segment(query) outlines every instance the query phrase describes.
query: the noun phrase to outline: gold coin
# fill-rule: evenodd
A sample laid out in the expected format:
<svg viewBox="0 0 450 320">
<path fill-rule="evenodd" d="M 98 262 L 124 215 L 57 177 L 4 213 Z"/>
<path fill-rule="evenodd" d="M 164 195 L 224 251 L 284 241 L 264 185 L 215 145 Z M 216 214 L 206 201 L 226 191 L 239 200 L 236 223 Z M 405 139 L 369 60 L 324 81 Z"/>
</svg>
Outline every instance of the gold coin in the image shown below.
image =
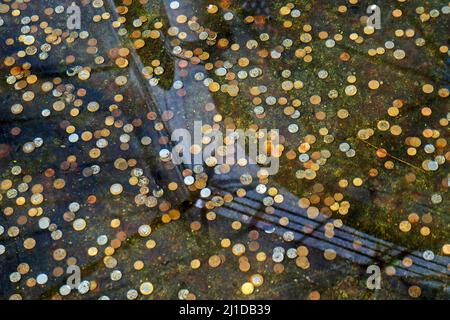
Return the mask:
<svg viewBox="0 0 450 320">
<path fill-rule="evenodd" d="M 201 264 L 200 260 L 196 259 L 195 259 L 193 260 L 192 260 L 190 264 L 192 269 L 198 269 L 201 265 Z"/>
<path fill-rule="evenodd" d="M 263 252 L 258 252 L 256 256 L 257 261 L 262 262 L 266 260 L 267 259 L 267 255 Z"/>
<path fill-rule="evenodd" d="M 208 13 L 213 14 L 217 13 L 218 11 L 218 7 L 216 5 L 210 4 L 209 6 L 208 4 L 207 11 Z"/>
<path fill-rule="evenodd" d="M 309 252 L 308 248 L 305 246 L 300 246 L 297 248 L 297 252 L 298 256 L 304 257 L 308 256 Z"/>
<path fill-rule="evenodd" d="M 254 291 L 254 286 L 253 284 L 249 282 L 245 282 L 241 287 L 241 292 L 245 295 L 251 295 Z"/>
<path fill-rule="evenodd" d="M 168 213 L 172 221 L 173 220 L 178 220 L 181 216 L 181 215 L 180 211 L 176 209 L 173 209 L 168 212 L 170 213 Z"/>
<path fill-rule="evenodd" d="M 26 45 L 31 45 L 35 42 L 35 38 L 31 35 L 26 35 L 23 40 L 23 43 Z"/>
<path fill-rule="evenodd" d="M 339 109 L 341 110 L 338 110 L 337 114 L 338 118 L 343 119 L 344 119 L 348 118 L 349 114 L 348 110 L 344 109 Z"/>
<path fill-rule="evenodd" d="M 360 178 L 354 178 L 352 182 L 353 182 L 353 185 L 358 187 L 362 185 L 363 184 L 363 180 Z"/>
<path fill-rule="evenodd" d="M 231 227 L 232 225 L 232 229 L 235 230 L 240 230 L 242 225 L 240 221 L 233 221 Z"/>
<path fill-rule="evenodd" d="M 431 93 L 434 91 L 434 87 L 430 84 L 426 84 L 424 85 L 423 85 L 422 89 L 424 93 L 430 94 Z"/>
<path fill-rule="evenodd" d="M 146 248 L 151 249 L 155 248 L 156 246 L 156 242 L 153 240 L 151 239 L 147 241 L 146 244 Z"/>
<path fill-rule="evenodd" d="M 115 219 L 111 220 L 110 226 L 113 228 L 117 228 L 119 227 L 121 223 L 119 219 Z"/>
<path fill-rule="evenodd" d="M 129 63 L 127 59 L 122 57 L 120 57 L 115 60 L 116 65 L 120 68 L 124 68 L 128 66 Z"/>
<path fill-rule="evenodd" d="M 134 47 L 137 49 L 139 49 L 145 46 L 145 41 L 141 39 L 139 39 L 134 42 Z"/>
<path fill-rule="evenodd" d="M 379 88 L 380 84 L 377 80 L 373 80 L 369 81 L 368 85 L 370 89 L 375 90 Z"/>
<path fill-rule="evenodd" d="M 28 239 L 25 239 L 23 244 L 24 248 L 29 250 L 34 248 L 36 244 L 36 243 L 35 239 L 31 238 L 26 238 Z"/>
<path fill-rule="evenodd" d="M 162 214 L 161 220 L 163 223 L 167 223 L 171 222 L 172 219 L 171 218 L 169 214 L 164 214 L 163 216 Z"/>
<path fill-rule="evenodd" d="M 411 297 L 416 298 L 420 297 L 421 293 L 421 288 L 415 285 L 414 285 L 410 287 L 409 286 L 408 292 Z"/>
<path fill-rule="evenodd" d="M 317 291 L 313 291 L 308 295 L 310 296 L 308 296 L 310 300 L 320 300 L 320 293 Z"/>
<path fill-rule="evenodd" d="M 118 195 L 122 193 L 123 191 L 123 186 L 121 184 L 117 183 L 116 183 L 112 185 L 111 184 L 110 190 L 111 194 L 116 195 Z"/>
<path fill-rule="evenodd" d="M 216 92 L 220 89 L 220 85 L 216 82 L 211 82 L 208 87 L 211 92 Z"/>
<path fill-rule="evenodd" d="M 301 268 L 303 269 L 307 269 L 311 266 L 310 265 L 309 259 L 304 256 L 300 256 L 296 258 L 296 265 Z"/>
<path fill-rule="evenodd" d="M 372 35 L 375 31 L 375 28 L 371 26 L 368 26 L 364 27 L 364 33 L 368 35 Z"/>
<path fill-rule="evenodd" d="M 248 272 L 250 270 L 251 266 L 249 262 L 247 261 L 241 261 L 243 262 L 239 263 L 239 268 L 241 272 Z"/>
<path fill-rule="evenodd" d="M 115 82 L 117 86 L 123 86 L 128 83 L 128 78 L 125 76 L 119 76 L 115 78 Z"/>
<path fill-rule="evenodd" d="M 90 75 L 90 71 L 86 69 L 82 69 L 78 74 L 78 78 L 81 80 L 85 80 L 89 79 L 91 74 Z"/>
<path fill-rule="evenodd" d="M 230 247 L 231 243 L 230 239 L 224 238 L 226 239 L 222 239 L 221 241 L 221 245 L 223 248 L 227 248 Z"/>
<path fill-rule="evenodd" d="M 95 247 L 90 247 L 88 250 L 88 255 L 91 256 L 96 256 L 98 253 L 98 249 Z"/>
<path fill-rule="evenodd" d="M 403 232 L 409 232 L 411 229 L 411 223 L 408 221 L 401 221 L 399 225 L 399 229 Z"/>
<path fill-rule="evenodd" d="M 254 286 L 255 287 L 259 287 L 263 285 L 264 281 L 264 279 L 262 275 L 260 274 L 254 274 L 250 277 L 250 281 Z"/>
<path fill-rule="evenodd" d="M 390 130 L 391 134 L 399 136 L 397 135 L 400 135 L 402 133 L 402 129 L 401 127 L 397 125 L 393 125 Z"/>
<path fill-rule="evenodd" d="M 443 244 L 442 250 L 445 255 L 450 255 L 450 244 L 445 244 L 444 246 Z"/>
<path fill-rule="evenodd" d="M 63 189 L 65 186 L 65 180 L 61 178 L 59 178 L 54 181 L 53 185 L 55 189 Z"/>
<path fill-rule="evenodd" d="M 426 236 L 430 235 L 431 231 L 429 227 L 425 226 L 423 226 L 420 230 L 420 232 L 422 236 Z"/>
<path fill-rule="evenodd" d="M 134 262 L 133 266 L 135 270 L 139 270 L 138 271 L 143 269 L 144 267 L 144 262 L 140 260 L 138 260 Z"/>
<path fill-rule="evenodd" d="M 336 251 L 335 251 L 332 249 L 327 249 L 324 251 L 324 255 L 325 259 L 330 260 L 334 260 L 336 257 Z"/>
<path fill-rule="evenodd" d="M 66 256 L 66 250 L 61 248 L 60 248 L 53 251 L 53 259 L 56 261 L 62 261 Z"/>
<path fill-rule="evenodd" d="M 11 188 L 13 184 L 11 180 L 7 179 L 3 180 L 2 180 L 0 184 L 0 189 L 3 190 L 7 190 Z"/>
</svg>

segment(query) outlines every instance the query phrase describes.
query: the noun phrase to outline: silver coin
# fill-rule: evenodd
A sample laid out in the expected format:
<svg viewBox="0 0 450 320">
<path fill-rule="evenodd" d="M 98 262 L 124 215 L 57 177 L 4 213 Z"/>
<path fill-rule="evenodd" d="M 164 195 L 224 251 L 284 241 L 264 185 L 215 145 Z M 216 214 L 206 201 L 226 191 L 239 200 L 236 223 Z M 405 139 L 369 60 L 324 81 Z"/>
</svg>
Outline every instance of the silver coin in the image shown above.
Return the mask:
<svg viewBox="0 0 450 320">
<path fill-rule="evenodd" d="M 292 47 L 293 43 L 294 42 L 290 39 L 284 39 L 282 43 L 282 44 L 285 48 L 289 48 Z"/>
<path fill-rule="evenodd" d="M 356 151 L 353 149 L 351 149 L 346 152 L 346 156 L 350 158 L 354 157 L 356 155 Z"/>
<path fill-rule="evenodd" d="M 86 294 L 90 289 L 90 282 L 86 280 L 85 280 L 83 281 L 79 284 L 79 285 L 77 289 L 80 294 Z"/>
<path fill-rule="evenodd" d="M 40 219 L 38 223 L 40 229 L 47 229 L 49 227 L 50 223 L 50 219 L 48 217 L 44 217 Z"/>
<path fill-rule="evenodd" d="M 183 88 L 183 82 L 179 80 L 176 80 L 173 84 L 173 88 L 177 90 Z"/>
<path fill-rule="evenodd" d="M 200 192 L 200 196 L 203 198 L 208 198 L 211 194 L 211 189 L 207 188 L 203 188 Z"/>
<path fill-rule="evenodd" d="M 195 180 L 194 177 L 190 176 L 186 176 L 184 179 L 184 183 L 189 186 L 193 184 L 194 184 Z"/>
<path fill-rule="evenodd" d="M 328 77 L 328 72 L 325 70 L 321 70 L 318 72 L 318 76 L 320 79 L 324 79 Z"/>
<path fill-rule="evenodd" d="M 306 154 L 300 154 L 299 157 L 299 161 L 303 163 L 307 162 L 310 158 L 308 154 L 304 153 Z"/>
<path fill-rule="evenodd" d="M 295 133 L 298 132 L 299 128 L 297 124 L 290 124 L 288 127 L 288 131 L 291 133 Z"/>
<path fill-rule="evenodd" d="M 264 194 L 267 190 L 267 189 L 266 185 L 262 184 L 258 184 L 255 189 L 259 194 Z"/>
<path fill-rule="evenodd" d="M 385 48 L 388 49 L 393 49 L 395 47 L 395 43 L 394 42 L 389 40 L 390 41 L 386 41 L 385 44 Z"/>
<path fill-rule="evenodd" d="M 333 48 L 335 45 L 335 40 L 331 39 L 327 39 L 329 40 L 326 40 L 325 45 L 327 48 Z"/>
<path fill-rule="evenodd" d="M 229 21 L 233 19 L 234 17 L 233 13 L 231 12 L 226 12 L 223 16 L 226 21 Z"/>
<path fill-rule="evenodd" d="M 342 152 L 346 152 L 350 150 L 350 145 L 346 142 L 344 142 L 339 145 L 339 150 Z"/>
<path fill-rule="evenodd" d="M 293 259 L 297 257 L 297 252 L 296 248 L 289 248 L 286 253 L 287 257 L 291 259 Z"/>
<path fill-rule="evenodd" d="M 441 195 L 439 194 L 434 194 L 431 196 L 431 200 L 433 204 L 437 204 L 442 202 L 442 200 L 443 200 Z"/>
<path fill-rule="evenodd" d="M 429 161 L 427 165 L 427 166 L 430 171 L 434 171 L 438 170 L 439 166 L 437 162 L 435 161 Z"/>
<path fill-rule="evenodd" d="M 180 4 L 178 1 L 171 1 L 169 5 L 172 10 L 175 10 L 179 8 Z"/>
<path fill-rule="evenodd" d="M 56 241 L 61 239 L 63 235 L 62 231 L 60 230 L 56 230 L 51 233 L 51 238 Z M 51 229 L 50 227 L 52 226 L 49 226 L 49 230 Z"/>
<path fill-rule="evenodd" d="M 71 287 L 70 286 L 66 284 L 66 285 L 61 286 L 59 290 L 59 292 L 62 296 L 66 296 L 70 294 L 71 290 Z"/>
<path fill-rule="evenodd" d="M 270 38 L 269 34 L 267 33 L 261 33 L 259 37 L 261 41 L 268 41 Z"/>
<path fill-rule="evenodd" d="M 74 133 L 70 134 L 68 138 L 69 142 L 74 143 L 76 143 L 79 139 L 79 138 L 78 134 Z"/>
<path fill-rule="evenodd" d="M 75 212 L 79 211 L 80 207 L 80 204 L 77 202 L 73 202 L 71 203 L 70 203 L 68 207 L 71 212 Z"/>
<path fill-rule="evenodd" d="M 33 142 L 36 147 L 38 148 L 42 146 L 44 141 L 43 140 L 43 139 L 39 137 L 35 137 L 37 138 L 34 138 Z"/>
<path fill-rule="evenodd" d="M 301 13 L 301 11 L 297 9 L 293 9 L 290 14 L 292 14 L 290 15 L 294 18 L 300 17 Z"/>
<path fill-rule="evenodd" d="M 266 207 L 271 206 L 273 205 L 274 201 L 275 200 L 271 197 L 266 197 L 263 199 L 263 203 Z"/>
<path fill-rule="evenodd" d="M 178 298 L 181 300 L 185 300 L 189 294 L 189 290 L 185 289 L 181 289 L 178 293 Z"/>
<path fill-rule="evenodd" d="M 10 274 L 9 278 L 12 283 L 16 283 L 20 281 L 21 280 L 21 276 L 19 272 L 14 272 Z"/>
<path fill-rule="evenodd" d="M 95 175 L 99 173 L 101 169 L 99 165 L 92 165 L 90 168 L 92 169 L 92 173 Z"/>
<path fill-rule="evenodd" d="M 297 119 L 299 118 L 301 114 L 299 110 L 295 110 L 293 114 L 291 116 L 292 119 Z"/>
<path fill-rule="evenodd" d="M 290 242 L 293 241 L 295 237 L 294 238 L 294 233 L 291 231 L 287 231 L 283 233 L 283 238 L 286 242 Z"/>
</svg>

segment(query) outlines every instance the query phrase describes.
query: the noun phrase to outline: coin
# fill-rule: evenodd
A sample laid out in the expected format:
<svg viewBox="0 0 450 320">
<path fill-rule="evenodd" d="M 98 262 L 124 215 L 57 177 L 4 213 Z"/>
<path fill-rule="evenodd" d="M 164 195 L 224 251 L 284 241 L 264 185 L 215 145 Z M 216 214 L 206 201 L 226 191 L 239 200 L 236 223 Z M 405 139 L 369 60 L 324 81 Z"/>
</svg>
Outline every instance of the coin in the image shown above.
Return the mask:
<svg viewBox="0 0 450 320">
<path fill-rule="evenodd" d="M 140 289 L 141 294 L 146 295 L 144 296 L 149 295 L 153 292 L 154 288 L 152 283 L 150 282 L 143 282 L 140 286 L 139 291 Z"/>
<path fill-rule="evenodd" d="M 209 258 L 208 263 L 211 267 L 215 268 L 219 266 L 221 264 L 221 260 L 220 256 L 216 255 L 214 255 Z"/>
<path fill-rule="evenodd" d="M 251 295 L 254 291 L 254 286 L 253 284 L 249 282 L 245 282 L 241 287 L 241 292 L 245 295 Z"/>
<path fill-rule="evenodd" d="M 111 194 L 116 195 L 118 195 L 122 193 L 123 191 L 123 186 L 121 184 L 117 183 L 116 183 L 112 185 L 111 184 L 110 190 Z"/>
</svg>

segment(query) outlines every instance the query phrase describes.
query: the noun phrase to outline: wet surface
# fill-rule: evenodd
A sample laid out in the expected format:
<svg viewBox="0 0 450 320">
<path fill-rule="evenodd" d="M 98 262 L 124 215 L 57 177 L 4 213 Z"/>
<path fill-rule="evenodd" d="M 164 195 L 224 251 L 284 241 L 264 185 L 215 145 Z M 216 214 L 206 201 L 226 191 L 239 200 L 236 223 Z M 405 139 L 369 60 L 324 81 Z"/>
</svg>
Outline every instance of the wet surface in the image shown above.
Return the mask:
<svg viewBox="0 0 450 320">
<path fill-rule="evenodd" d="M 448 2 L 442 1 L 395 1 L 380 4 L 381 30 L 366 26 L 368 1 L 220 1 L 86 0 L 74 2 L 80 7 L 81 30 L 68 30 L 71 1 L 0 1 L 0 95 L 0 298 L 8 299 L 449 299 L 449 262 L 448 136 L 449 106 Z M 216 164 L 213 158 L 202 159 L 201 164 L 174 164 L 168 155 L 176 145 L 170 135 L 182 128 L 195 135 L 195 121 L 201 121 L 204 135 L 229 129 L 278 130 L 277 141 L 267 142 L 266 150 L 279 167 L 276 173 L 268 176 L 265 163 Z M 381 268 L 381 290 L 371 290 L 367 285 L 369 265 Z M 70 287 L 70 266 L 80 267 L 81 285 Z M 198 155 L 199 144 L 188 149 Z"/>
</svg>

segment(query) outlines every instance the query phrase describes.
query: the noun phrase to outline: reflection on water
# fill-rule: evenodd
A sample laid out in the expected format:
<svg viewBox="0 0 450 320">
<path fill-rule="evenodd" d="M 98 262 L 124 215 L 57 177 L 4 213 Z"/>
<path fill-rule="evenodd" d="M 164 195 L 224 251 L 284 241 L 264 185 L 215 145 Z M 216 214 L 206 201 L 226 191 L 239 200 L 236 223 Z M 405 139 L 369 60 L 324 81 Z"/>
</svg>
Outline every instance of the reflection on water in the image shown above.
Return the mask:
<svg viewBox="0 0 450 320">
<path fill-rule="evenodd" d="M 370 26 L 366 11 L 371 1 L 295 1 L 219 0 L 203 1 L 153 0 L 13 0 L 0 2 L 1 77 L 0 176 L 0 296 L 4 299 L 355 299 L 448 298 L 449 255 L 448 144 L 448 3 L 444 1 L 414 1 L 380 4 L 381 30 Z M 181 128 L 196 138 L 195 121 L 201 121 L 200 138 L 184 148 L 188 154 L 201 155 L 216 133 L 239 129 L 248 130 L 264 143 L 257 157 L 243 156 L 234 164 L 220 163 L 220 156 L 247 148 L 225 136 L 222 146 L 199 162 L 175 164 L 170 157 L 177 144 L 170 136 Z M 270 159 L 279 161 L 276 174 L 270 175 L 267 166 Z M 81 30 L 71 30 L 69 22 L 79 19 Z M 276 137 L 265 133 L 277 129 Z"/>
</svg>

